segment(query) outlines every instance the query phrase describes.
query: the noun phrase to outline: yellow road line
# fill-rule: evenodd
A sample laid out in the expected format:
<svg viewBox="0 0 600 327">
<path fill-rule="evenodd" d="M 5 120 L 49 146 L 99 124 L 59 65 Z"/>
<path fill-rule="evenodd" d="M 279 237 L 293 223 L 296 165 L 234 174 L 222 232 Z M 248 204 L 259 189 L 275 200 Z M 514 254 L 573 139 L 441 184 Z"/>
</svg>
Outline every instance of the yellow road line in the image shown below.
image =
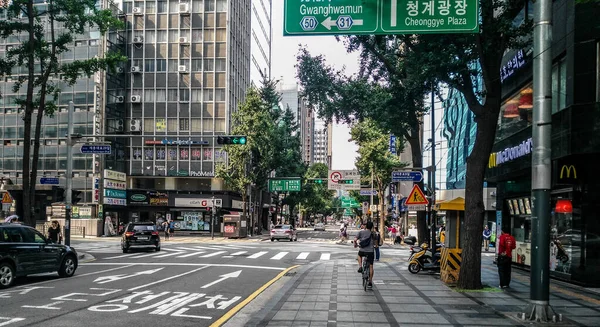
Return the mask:
<svg viewBox="0 0 600 327">
<path fill-rule="evenodd" d="M 296 265 L 288 268 L 282 271 L 275 277 L 262 286 L 233 308 L 225 314 L 220 318 L 210 325 L 210 327 L 219 327 L 228 320 L 259 295 L 267 288 L 281 278 L 287 273 L 291 270 L 300 266 Z"/>
</svg>

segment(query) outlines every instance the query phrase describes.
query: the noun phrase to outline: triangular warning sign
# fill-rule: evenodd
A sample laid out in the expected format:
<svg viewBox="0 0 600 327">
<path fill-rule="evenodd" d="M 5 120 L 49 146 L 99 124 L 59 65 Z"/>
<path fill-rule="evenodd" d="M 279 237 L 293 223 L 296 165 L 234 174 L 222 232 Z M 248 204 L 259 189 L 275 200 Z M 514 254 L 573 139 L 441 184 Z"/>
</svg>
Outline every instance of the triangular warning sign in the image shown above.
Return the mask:
<svg viewBox="0 0 600 327">
<path fill-rule="evenodd" d="M 12 198 L 8 192 L 5 192 L 2 198 L 2 203 L 3 203 L 7 204 L 12 203 L 13 199 Z"/>
<path fill-rule="evenodd" d="M 419 184 L 415 184 L 412 190 L 406 200 L 405 204 L 408 205 L 426 205 L 429 203 L 424 194 L 418 185 Z"/>
</svg>

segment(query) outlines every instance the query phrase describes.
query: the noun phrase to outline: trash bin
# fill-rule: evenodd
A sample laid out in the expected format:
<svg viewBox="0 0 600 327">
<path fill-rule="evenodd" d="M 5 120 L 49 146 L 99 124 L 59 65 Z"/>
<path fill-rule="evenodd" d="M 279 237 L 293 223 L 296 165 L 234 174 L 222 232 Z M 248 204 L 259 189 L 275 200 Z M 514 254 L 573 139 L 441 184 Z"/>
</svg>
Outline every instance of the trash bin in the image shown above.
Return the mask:
<svg viewBox="0 0 600 327">
<path fill-rule="evenodd" d="M 464 239 L 463 232 L 465 202 L 463 197 L 459 197 L 452 200 L 444 201 L 436 204 L 436 211 L 446 211 L 446 225 L 444 246 L 441 253 L 440 272 L 442 281 L 447 284 L 456 284 L 458 280 L 462 258 L 462 244 Z"/>
<path fill-rule="evenodd" d="M 247 237 L 247 233 L 246 216 L 240 215 L 223 215 L 223 236 L 231 238 L 240 238 Z"/>
</svg>

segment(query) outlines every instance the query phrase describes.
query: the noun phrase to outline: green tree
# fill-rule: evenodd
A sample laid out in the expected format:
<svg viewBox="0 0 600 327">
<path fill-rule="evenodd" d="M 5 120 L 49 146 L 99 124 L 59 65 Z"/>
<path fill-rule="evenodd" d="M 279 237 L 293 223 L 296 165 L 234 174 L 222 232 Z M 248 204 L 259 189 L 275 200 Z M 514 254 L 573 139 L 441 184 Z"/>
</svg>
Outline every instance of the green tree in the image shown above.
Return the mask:
<svg viewBox="0 0 600 327">
<path fill-rule="evenodd" d="M 389 133 L 381 129 L 372 119 L 367 119 L 352 126 L 350 133 L 352 139 L 358 146 L 358 157 L 355 164 L 364 180 L 368 178 L 370 184 L 370 176 L 373 175 L 374 188 L 378 190 L 379 209 L 379 227 L 381 235 L 385 236 L 385 229 L 384 192 L 390 183 L 392 171 L 405 166 L 397 157 L 389 152 Z"/>
<path fill-rule="evenodd" d="M 388 43 L 384 37 L 363 36 L 347 39 L 346 45 L 349 51 L 360 51 L 360 70 L 356 76 L 346 76 L 343 71 L 337 71 L 326 63 L 322 56 L 312 56 L 306 49 L 301 48 L 298 54 L 297 75 L 309 103 L 315 104 L 320 115 L 329 119 L 343 120 L 347 122 L 369 118 L 382 128 L 405 140 L 410 146 L 413 167 L 423 167 L 423 156 L 421 143 L 422 125 L 422 116 L 427 110 L 424 101 L 425 94 L 431 91 L 419 68 L 404 64 L 400 59 L 407 50 L 396 43 Z M 419 240 L 428 239 L 425 211 L 417 211 L 417 225 Z M 423 190 L 423 181 L 419 185 Z"/>
<path fill-rule="evenodd" d="M 32 0 L 12 0 L 7 6 L 0 8 L 0 15 L 5 15 L 5 19 L 0 21 L 0 37 L 5 39 L 13 35 L 22 35 L 22 43 L 7 51 L 5 57 L 0 59 L 0 76 L 11 75 L 19 68 L 25 68 L 26 74 L 18 76 L 12 88 L 13 93 L 19 93 L 24 87 L 25 95 L 14 100 L 23 110 L 24 131 L 23 166 L 23 201 L 24 213 L 23 219 L 26 224 L 33 225 L 32 209 L 34 204 L 42 120 L 44 115 L 53 115 L 60 92 L 59 76 L 70 85 L 75 84 L 78 78 L 83 75 L 90 76 L 99 70 L 114 66 L 125 58 L 119 54 L 109 53 L 102 57 L 64 62 L 59 61 L 61 54 L 67 52 L 77 36 L 85 34 L 87 29 L 97 28 L 103 36 L 109 29 L 121 27 L 122 23 L 108 10 L 97 9 L 95 0 L 50 0 L 41 5 Z M 33 148 L 33 155 L 31 155 L 31 132 L 33 113 L 37 110 L 35 125 Z"/>
<path fill-rule="evenodd" d="M 305 186 L 306 192 L 302 201 L 302 207 L 308 215 L 317 214 L 327 215 L 333 212 L 333 205 L 334 191 L 329 190 L 326 183 L 322 184 L 308 183 Z M 306 179 L 323 178 L 327 178 L 328 172 L 328 166 L 322 163 L 316 163 L 310 166 L 309 166 L 304 176 Z"/>
<path fill-rule="evenodd" d="M 223 179 L 230 188 L 241 194 L 243 203 L 247 203 L 248 191 L 252 184 L 259 185 L 264 185 L 266 182 L 266 174 L 269 170 L 266 164 L 269 160 L 265 158 L 266 154 L 270 153 L 271 132 L 273 129 L 273 123 L 270 114 L 267 110 L 256 88 L 252 87 L 247 91 L 245 102 L 239 106 L 239 110 L 232 115 L 232 126 L 231 133 L 234 135 L 247 135 L 247 142 L 243 145 L 226 145 L 224 148 L 228 155 L 228 160 L 226 164 L 222 164 L 216 167 L 216 176 Z M 247 215 L 247 209 L 244 204 L 243 215 Z"/>
</svg>

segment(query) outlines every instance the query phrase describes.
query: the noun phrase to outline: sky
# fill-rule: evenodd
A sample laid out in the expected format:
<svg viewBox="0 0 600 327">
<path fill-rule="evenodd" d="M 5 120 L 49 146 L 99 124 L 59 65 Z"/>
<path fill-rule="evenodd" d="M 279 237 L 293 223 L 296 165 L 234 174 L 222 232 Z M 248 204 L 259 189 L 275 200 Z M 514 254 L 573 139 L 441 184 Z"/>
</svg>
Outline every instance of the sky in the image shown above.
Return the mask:
<svg viewBox="0 0 600 327">
<path fill-rule="evenodd" d="M 273 36 L 272 45 L 273 49 L 272 64 L 272 76 L 276 79 L 282 79 L 282 84 L 292 84 L 297 82 L 295 66 L 296 62 L 296 56 L 300 44 L 305 45 L 312 55 L 317 55 L 322 54 L 326 59 L 328 63 L 339 69 L 345 68 L 346 74 L 352 74 L 358 71 L 358 58 L 357 54 L 348 54 L 345 49 L 342 43 L 336 41 L 333 36 L 309 36 L 301 37 L 283 36 L 283 7 L 284 1 L 278 0 L 273 1 Z M 333 147 L 332 169 L 354 169 L 354 164 L 356 155 L 357 147 L 353 142 L 347 142 L 350 138 L 349 129 L 346 125 L 341 125 L 335 124 L 333 131 L 332 149 Z"/>
</svg>

